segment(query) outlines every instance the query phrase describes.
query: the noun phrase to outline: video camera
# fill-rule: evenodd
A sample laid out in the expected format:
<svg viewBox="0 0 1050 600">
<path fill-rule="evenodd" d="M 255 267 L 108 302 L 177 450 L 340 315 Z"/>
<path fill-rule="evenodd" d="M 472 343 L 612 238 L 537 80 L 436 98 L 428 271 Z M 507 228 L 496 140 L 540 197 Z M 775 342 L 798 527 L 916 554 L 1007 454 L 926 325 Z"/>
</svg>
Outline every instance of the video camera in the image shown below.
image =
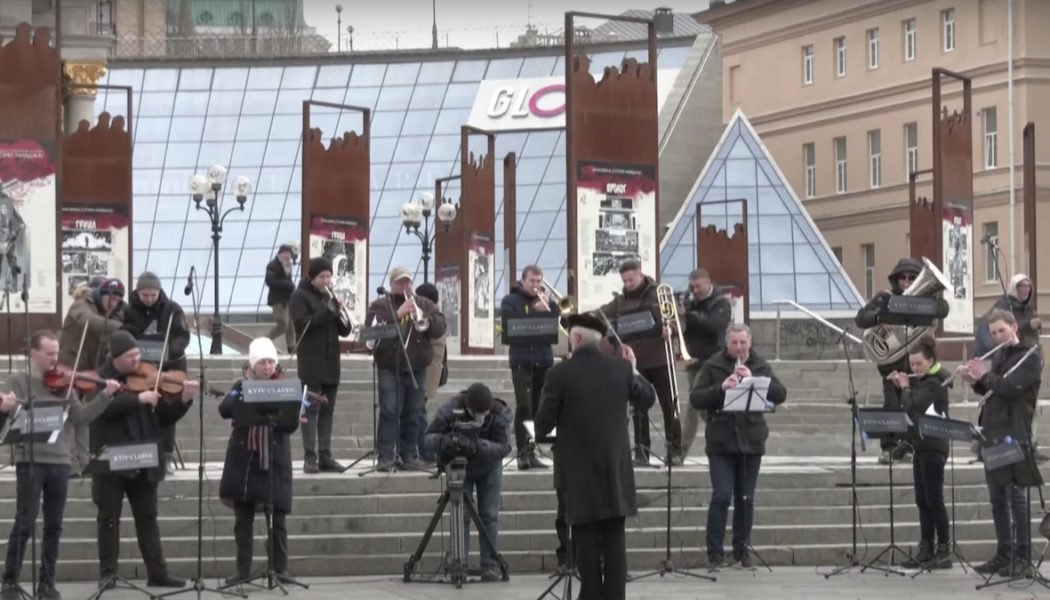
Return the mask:
<svg viewBox="0 0 1050 600">
<path fill-rule="evenodd" d="M 451 430 L 444 434 L 440 444 L 441 456 L 443 464 L 449 464 L 460 458 L 468 459 L 476 453 L 478 448 L 478 438 L 481 424 L 471 419 L 464 409 L 453 409 L 453 419 L 450 424 Z"/>
</svg>

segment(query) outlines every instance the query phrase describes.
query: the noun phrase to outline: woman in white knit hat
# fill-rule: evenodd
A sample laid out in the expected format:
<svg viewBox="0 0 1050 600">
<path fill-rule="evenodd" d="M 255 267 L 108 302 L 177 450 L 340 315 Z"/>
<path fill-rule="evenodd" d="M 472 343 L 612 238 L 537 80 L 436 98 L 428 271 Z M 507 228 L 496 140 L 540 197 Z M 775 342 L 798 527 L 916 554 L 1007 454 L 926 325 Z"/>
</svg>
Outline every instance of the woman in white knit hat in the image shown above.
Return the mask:
<svg viewBox="0 0 1050 600">
<path fill-rule="evenodd" d="M 220 487 L 220 499 L 235 510 L 236 574 L 226 580 L 228 584 L 242 583 L 252 580 L 253 521 L 256 512 L 269 511 L 271 474 L 268 469 L 273 468 L 273 567 L 278 581 L 287 584 L 296 582 L 288 572 L 286 515 L 290 513 L 292 501 L 292 469 L 289 437 L 298 427 L 297 421 L 293 426 L 276 426 L 271 440 L 269 426 L 257 425 L 247 427 L 234 425 L 228 444 Z M 264 380 L 282 377 L 277 350 L 270 338 L 261 337 L 253 340 L 249 347 L 249 370 L 245 373 L 248 379 Z M 218 408 L 222 418 L 233 419 L 238 405 L 243 403 L 242 380 L 235 383 Z"/>
</svg>

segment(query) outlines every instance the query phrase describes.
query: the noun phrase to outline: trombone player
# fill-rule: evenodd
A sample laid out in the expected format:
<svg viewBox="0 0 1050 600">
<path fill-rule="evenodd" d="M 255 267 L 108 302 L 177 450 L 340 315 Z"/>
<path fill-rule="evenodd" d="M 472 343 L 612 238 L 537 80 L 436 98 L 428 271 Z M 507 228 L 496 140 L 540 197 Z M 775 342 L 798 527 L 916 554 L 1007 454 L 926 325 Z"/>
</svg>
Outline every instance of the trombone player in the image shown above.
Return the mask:
<svg viewBox="0 0 1050 600">
<path fill-rule="evenodd" d="M 515 399 L 514 429 L 518 470 L 549 468 L 537 457 L 535 445 L 524 425 L 525 421 L 532 421 L 538 408 L 547 371 L 553 365 L 554 356 L 552 346 L 509 340 L 509 362 Z M 528 265 L 523 269 L 520 281 L 516 282 L 501 302 L 501 317 L 520 317 L 539 312 L 559 313 L 559 302 L 549 297 L 551 293 L 544 289 L 545 282 L 542 270 L 537 265 Z"/>
</svg>

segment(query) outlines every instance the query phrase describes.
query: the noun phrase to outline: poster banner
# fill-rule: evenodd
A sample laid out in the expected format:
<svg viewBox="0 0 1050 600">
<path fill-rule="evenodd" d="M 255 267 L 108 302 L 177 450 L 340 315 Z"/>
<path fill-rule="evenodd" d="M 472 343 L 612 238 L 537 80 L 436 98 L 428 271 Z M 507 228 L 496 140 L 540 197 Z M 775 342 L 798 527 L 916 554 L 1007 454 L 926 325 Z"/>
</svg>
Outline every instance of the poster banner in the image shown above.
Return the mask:
<svg viewBox="0 0 1050 600">
<path fill-rule="evenodd" d="M 308 244 L 310 257 L 324 257 L 330 260 L 333 266 L 332 291 L 359 324 L 364 324 L 367 307 L 367 229 L 365 221 L 359 217 L 341 216 L 331 216 L 312 214 L 310 223 Z"/>
<path fill-rule="evenodd" d="M 475 348 L 494 348 L 495 329 L 494 328 L 494 242 L 490 235 L 478 232 L 471 232 L 468 247 L 468 291 L 470 303 L 468 318 L 468 346 Z"/>
<path fill-rule="evenodd" d="M 452 263 L 450 264 L 436 265 L 435 273 L 439 299 L 439 308 L 445 317 L 446 321 L 446 334 L 448 338 L 459 338 L 460 332 L 460 297 L 461 293 L 460 282 L 460 265 Z M 447 343 L 446 346 L 451 353 L 454 347 L 457 352 L 461 345 L 457 343 Z"/>
<path fill-rule="evenodd" d="M 602 163 L 580 161 L 577 165 L 577 252 L 578 276 L 577 281 L 578 307 L 582 310 L 592 309 L 607 303 L 622 287 L 618 269 L 623 262 L 633 259 L 640 260 L 645 274 L 654 275 L 657 267 L 656 188 L 652 166 Z"/>
<path fill-rule="evenodd" d="M 57 287 L 55 283 L 56 247 L 56 189 L 54 154 L 53 147 L 46 148 L 34 140 L 0 141 L 0 293 L 9 292 L 10 312 L 24 311 L 20 296 L 23 286 L 23 277 L 27 274 L 28 308 L 30 313 L 58 313 Z"/>
<path fill-rule="evenodd" d="M 78 284 L 87 282 L 94 277 L 117 278 L 131 286 L 129 219 L 126 206 L 108 205 L 66 204 L 61 207 L 61 247 L 62 269 L 61 279 L 62 311 L 63 317 L 73 302 L 71 294 Z"/>
<path fill-rule="evenodd" d="M 944 273 L 951 283 L 953 289 L 945 290 L 944 295 L 949 307 L 949 313 L 943 321 L 944 332 L 961 333 L 973 333 L 973 296 L 972 245 L 973 237 L 971 213 L 964 208 L 945 205 L 942 217 L 942 232 L 944 242 L 942 264 L 945 268 Z"/>
</svg>

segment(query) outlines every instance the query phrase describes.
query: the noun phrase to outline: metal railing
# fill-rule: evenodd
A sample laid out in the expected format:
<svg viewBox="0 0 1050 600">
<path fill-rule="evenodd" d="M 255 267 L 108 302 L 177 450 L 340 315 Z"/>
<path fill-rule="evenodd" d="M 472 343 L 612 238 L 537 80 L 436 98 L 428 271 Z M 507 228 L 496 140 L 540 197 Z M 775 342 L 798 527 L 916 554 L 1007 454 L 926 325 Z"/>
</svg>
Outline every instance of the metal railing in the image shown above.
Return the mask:
<svg viewBox="0 0 1050 600">
<path fill-rule="evenodd" d="M 781 316 L 782 314 L 781 305 L 787 305 L 804 314 L 840 335 L 843 339 L 847 339 L 859 345 L 863 346 L 863 341 L 859 338 L 847 332 L 842 328 L 834 324 L 812 311 L 791 300 L 774 300 L 773 302 L 777 307 L 776 311 L 775 332 L 775 360 L 780 360 L 781 356 Z"/>
</svg>

